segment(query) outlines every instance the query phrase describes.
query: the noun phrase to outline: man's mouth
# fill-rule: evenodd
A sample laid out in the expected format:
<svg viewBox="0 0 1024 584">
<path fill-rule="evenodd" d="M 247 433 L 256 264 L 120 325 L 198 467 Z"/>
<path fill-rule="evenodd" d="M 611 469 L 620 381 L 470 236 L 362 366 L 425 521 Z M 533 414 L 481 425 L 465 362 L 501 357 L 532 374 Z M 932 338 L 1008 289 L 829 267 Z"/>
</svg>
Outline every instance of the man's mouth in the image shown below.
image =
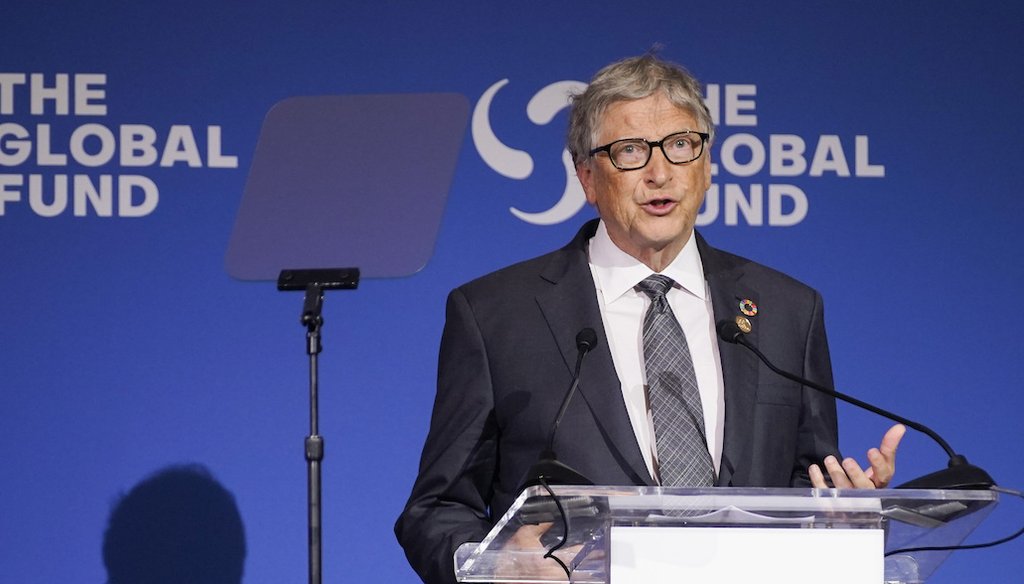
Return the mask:
<svg viewBox="0 0 1024 584">
<path fill-rule="evenodd" d="M 672 210 L 676 204 L 676 201 L 666 198 L 659 198 L 657 199 L 653 199 L 641 205 L 651 213 L 657 215 L 665 214 Z"/>
</svg>

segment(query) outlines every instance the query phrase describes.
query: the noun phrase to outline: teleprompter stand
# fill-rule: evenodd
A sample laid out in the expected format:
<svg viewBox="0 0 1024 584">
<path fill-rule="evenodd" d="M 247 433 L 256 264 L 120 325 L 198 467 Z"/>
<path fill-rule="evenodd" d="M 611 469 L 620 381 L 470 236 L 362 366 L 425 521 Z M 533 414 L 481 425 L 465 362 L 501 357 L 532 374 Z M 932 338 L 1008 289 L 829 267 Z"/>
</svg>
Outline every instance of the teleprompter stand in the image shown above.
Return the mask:
<svg viewBox="0 0 1024 584">
<path fill-rule="evenodd" d="M 288 97 L 272 107 L 264 120 L 225 259 L 225 266 L 230 276 L 243 281 L 277 281 L 279 290 L 305 291 L 301 322 L 307 330 L 306 342 L 310 365 L 310 433 L 304 445 L 309 468 L 309 583 L 321 583 L 321 467 L 324 445 L 318 430 L 317 357 L 320 351 L 323 291 L 355 288 L 361 278 L 393 278 L 411 276 L 424 267 L 432 255 L 469 116 L 469 101 L 461 94 L 380 94 Z M 394 157 L 383 151 L 379 156 L 366 157 L 365 145 L 379 143 L 382 137 L 403 135 L 401 171 L 396 173 Z M 359 266 L 359 269 L 329 269 L 334 266 Z M 387 210 L 374 202 L 387 200 Z M 282 269 L 293 265 L 314 269 Z"/>
<path fill-rule="evenodd" d="M 309 584 L 321 584 L 322 577 L 321 480 L 321 464 L 324 453 L 324 438 L 319 435 L 318 388 L 318 356 L 322 349 L 321 336 L 323 299 L 325 290 L 358 288 L 359 268 L 331 269 L 282 270 L 279 276 L 277 285 L 279 291 L 306 291 L 300 322 L 306 329 L 306 350 L 309 357 L 310 413 L 310 433 L 305 439 L 305 458 L 307 462 L 309 575 Z"/>
</svg>

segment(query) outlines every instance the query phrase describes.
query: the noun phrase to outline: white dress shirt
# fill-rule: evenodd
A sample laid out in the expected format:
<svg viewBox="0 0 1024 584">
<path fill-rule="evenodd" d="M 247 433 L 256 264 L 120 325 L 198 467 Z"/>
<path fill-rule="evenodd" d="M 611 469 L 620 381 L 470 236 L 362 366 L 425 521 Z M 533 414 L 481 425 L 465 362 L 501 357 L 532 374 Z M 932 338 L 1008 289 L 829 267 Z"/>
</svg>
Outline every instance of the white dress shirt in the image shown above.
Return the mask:
<svg viewBox="0 0 1024 584">
<path fill-rule="evenodd" d="M 654 273 L 650 268 L 621 250 L 611 241 L 603 220 L 589 243 L 589 264 L 597 291 L 597 297 L 615 369 L 618 375 L 630 420 L 651 476 L 660 482 L 655 472 L 656 445 L 654 439 L 653 421 L 647 405 L 642 336 L 643 320 L 651 300 L 635 288 L 638 283 Z M 661 273 L 676 282 L 666 297 L 686 337 L 692 358 L 703 408 L 707 442 L 717 476 L 721 458 L 725 409 L 724 404 L 724 387 L 711 299 L 694 236 L 692 236 L 679 254 Z"/>
</svg>

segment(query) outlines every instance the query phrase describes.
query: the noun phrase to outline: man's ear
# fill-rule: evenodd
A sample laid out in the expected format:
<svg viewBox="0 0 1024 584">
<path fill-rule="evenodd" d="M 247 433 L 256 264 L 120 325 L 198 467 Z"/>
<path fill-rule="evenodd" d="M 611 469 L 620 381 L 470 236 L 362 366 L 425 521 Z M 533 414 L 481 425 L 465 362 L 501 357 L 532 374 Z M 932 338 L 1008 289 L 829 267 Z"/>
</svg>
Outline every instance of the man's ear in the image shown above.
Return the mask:
<svg viewBox="0 0 1024 584">
<path fill-rule="evenodd" d="M 587 161 L 576 163 L 575 167 L 577 176 L 585 194 L 587 200 L 589 204 L 594 205 L 596 200 L 592 190 L 593 180 L 593 171 Z"/>
<path fill-rule="evenodd" d="M 709 144 L 703 158 L 704 168 L 703 167 L 705 181 L 704 186 L 705 191 L 710 188 L 712 179 L 711 174 L 711 168 L 712 164 L 711 161 L 710 146 Z"/>
</svg>

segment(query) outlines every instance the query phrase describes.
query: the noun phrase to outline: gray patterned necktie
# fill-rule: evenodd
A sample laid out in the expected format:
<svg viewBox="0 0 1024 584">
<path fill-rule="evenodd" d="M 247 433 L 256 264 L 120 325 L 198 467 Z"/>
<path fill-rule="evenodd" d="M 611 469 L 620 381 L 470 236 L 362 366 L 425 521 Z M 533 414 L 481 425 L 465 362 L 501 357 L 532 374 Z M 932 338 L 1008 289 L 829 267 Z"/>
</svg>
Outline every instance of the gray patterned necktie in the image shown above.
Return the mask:
<svg viewBox="0 0 1024 584">
<path fill-rule="evenodd" d="M 700 487 L 714 485 L 713 465 L 706 443 L 703 411 L 691 356 L 685 336 L 664 295 L 674 284 L 673 279 L 655 273 L 636 286 L 652 300 L 644 319 L 643 330 L 643 350 L 648 389 L 648 398 L 653 417 L 659 475 L 663 486 Z"/>
</svg>

